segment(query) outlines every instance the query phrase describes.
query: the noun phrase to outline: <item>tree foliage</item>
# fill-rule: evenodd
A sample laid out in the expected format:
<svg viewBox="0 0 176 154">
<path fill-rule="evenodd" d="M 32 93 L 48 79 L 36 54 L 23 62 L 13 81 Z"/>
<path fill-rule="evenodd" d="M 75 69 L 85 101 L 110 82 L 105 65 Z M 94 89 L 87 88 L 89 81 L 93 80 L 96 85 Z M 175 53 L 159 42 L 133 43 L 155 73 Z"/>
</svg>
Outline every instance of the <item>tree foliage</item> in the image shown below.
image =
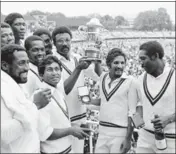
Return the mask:
<svg viewBox="0 0 176 154">
<path fill-rule="evenodd" d="M 161 30 L 165 29 L 170 30 L 172 29 L 172 23 L 170 19 L 170 17 L 167 12 L 165 8 L 159 8 L 158 11 L 150 11 L 140 12 L 136 18 L 135 18 L 133 27 L 135 28 L 133 29 L 140 30 Z"/>
<path fill-rule="evenodd" d="M 117 27 L 118 26 L 128 26 L 129 24 L 127 20 L 122 16 L 116 16 L 114 20 Z"/>
<path fill-rule="evenodd" d="M 89 14 L 88 16 L 67 17 L 63 14 L 59 12 L 55 13 L 44 12 L 37 10 L 32 10 L 34 11 L 27 12 L 27 13 L 23 15 L 25 19 L 26 20 L 30 21 L 35 20 L 34 16 L 37 15 L 46 15 L 47 17 L 47 21 L 55 21 L 57 26 L 61 26 L 64 25 L 69 27 L 73 29 L 77 29 L 80 25 L 86 25 L 87 22 L 90 21 L 91 18 L 95 17 L 99 19 L 101 24 L 107 29 L 109 30 L 113 30 L 117 28 L 118 27 L 125 26 L 129 26 L 128 20 L 127 20 L 122 16 L 116 16 L 114 19 L 112 16 L 108 15 L 101 16 L 100 14 L 96 13 Z M 160 8 L 156 11 L 150 10 L 148 11 L 142 12 L 141 11 L 135 19 L 133 25 L 134 29 L 139 30 L 161 30 L 165 29 L 172 30 L 176 28 L 173 26 L 169 16 L 165 8 Z M 4 16 L 1 12 L 1 21 L 4 21 L 5 15 Z"/>
<path fill-rule="evenodd" d="M 112 16 L 108 15 L 105 15 L 101 17 L 100 20 L 100 21 L 105 28 L 110 30 L 115 29 L 116 26 L 115 25 L 114 18 L 113 20 Z"/>
</svg>

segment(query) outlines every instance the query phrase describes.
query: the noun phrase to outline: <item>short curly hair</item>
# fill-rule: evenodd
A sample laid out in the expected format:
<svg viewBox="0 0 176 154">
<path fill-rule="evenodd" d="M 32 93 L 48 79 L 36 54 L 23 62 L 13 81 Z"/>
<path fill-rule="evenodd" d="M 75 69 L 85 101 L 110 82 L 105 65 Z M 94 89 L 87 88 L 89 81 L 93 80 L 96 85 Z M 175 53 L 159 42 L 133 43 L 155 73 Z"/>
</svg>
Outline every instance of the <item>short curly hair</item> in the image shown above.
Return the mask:
<svg viewBox="0 0 176 154">
<path fill-rule="evenodd" d="M 60 60 L 55 56 L 51 55 L 47 55 L 39 64 L 38 66 L 38 70 L 39 74 L 43 76 L 43 75 L 45 71 L 46 65 L 49 65 L 53 63 L 54 62 L 55 62 L 59 65 L 61 72 L 62 70 L 62 65 Z"/>
<path fill-rule="evenodd" d="M 156 41 L 149 41 L 144 43 L 138 48 L 141 50 L 147 51 L 146 52 L 146 53 L 150 58 L 153 54 L 154 55 L 156 56 L 157 52 L 158 54 L 160 59 L 162 59 L 164 56 L 164 50 L 160 43 Z"/>
<path fill-rule="evenodd" d="M 72 34 L 70 29 L 69 28 L 65 26 L 60 26 L 62 27 L 57 27 L 53 30 L 52 34 L 52 38 L 55 45 L 55 36 L 58 34 L 68 33 L 72 39 Z"/>
<path fill-rule="evenodd" d="M 24 17 L 19 13 L 14 12 L 16 13 L 11 13 L 6 16 L 4 20 L 4 22 L 8 23 L 11 27 L 13 23 L 16 18 L 23 18 L 24 20 Z"/>
<path fill-rule="evenodd" d="M 123 56 L 125 60 L 125 63 L 127 59 L 125 54 L 121 49 L 117 48 L 114 48 L 112 49 L 108 52 L 108 54 L 106 58 L 106 64 L 109 68 L 111 65 L 111 64 L 116 57 L 119 56 Z"/>
<path fill-rule="evenodd" d="M 14 58 L 13 53 L 16 51 L 22 51 L 26 52 L 25 48 L 19 45 L 15 44 L 7 44 L 9 45 L 5 45 L 5 46 L 1 48 L 1 62 L 4 61 L 8 63 L 8 64 L 12 64 Z"/>
<path fill-rule="evenodd" d="M 1 28 L 11 28 L 11 27 L 8 23 L 2 22 L 1 23 Z"/>
<path fill-rule="evenodd" d="M 32 36 L 27 37 L 24 43 L 25 49 L 26 47 L 27 54 L 29 54 L 29 51 L 31 47 L 31 42 L 39 40 L 43 42 L 43 39 L 41 37 L 34 35 L 30 35 Z"/>
<path fill-rule="evenodd" d="M 40 28 L 36 30 L 33 34 L 33 35 L 40 36 L 44 34 L 48 35 L 50 38 L 51 39 L 52 39 L 51 35 L 48 29 L 44 28 Z"/>
</svg>

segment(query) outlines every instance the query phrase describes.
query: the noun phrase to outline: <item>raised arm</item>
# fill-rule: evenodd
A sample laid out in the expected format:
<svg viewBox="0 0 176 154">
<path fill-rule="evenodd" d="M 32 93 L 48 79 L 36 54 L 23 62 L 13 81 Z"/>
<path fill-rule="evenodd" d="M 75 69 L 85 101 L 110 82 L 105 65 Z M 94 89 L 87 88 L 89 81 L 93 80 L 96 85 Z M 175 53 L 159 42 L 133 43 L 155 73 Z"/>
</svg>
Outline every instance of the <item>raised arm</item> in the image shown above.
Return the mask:
<svg viewBox="0 0 176 154">
<path fill-rule="evenodd" d="M 74 69 L 73 73 L 68 77 L 70 78 L 67 78 L 64 82 L 64 89 L 66 94 L 68 95 L 73 88 L 80 74 L 83 69 L 87 69 L 89 67 L 90 63 L 85 61 L 81 59 L 80 60 L 78 66 Z"/>
</svg>

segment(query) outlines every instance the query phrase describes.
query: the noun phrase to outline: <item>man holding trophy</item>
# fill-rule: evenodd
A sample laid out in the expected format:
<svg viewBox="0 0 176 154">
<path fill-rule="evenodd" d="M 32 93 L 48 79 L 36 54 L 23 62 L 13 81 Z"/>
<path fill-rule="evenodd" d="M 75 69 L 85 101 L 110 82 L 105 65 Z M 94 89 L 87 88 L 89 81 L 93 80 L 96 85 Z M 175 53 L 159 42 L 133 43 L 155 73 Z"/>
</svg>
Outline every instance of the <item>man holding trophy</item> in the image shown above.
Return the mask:
<svg viewBox="0 0 176 154">
<path fill-rule="evenodd" d="M 86 59 L 86 57 L 82 58 L 74 54 L 74 56 L 70 50 L 71 48 L 71 44 L 72 34 L 69 28 L 65 27 L 58 27 L 56 28 L 55 28 L 52 34 L 52 36 L 53 42 L 56 47 L 57 52 L 55 56 L 61 61 L 63 69 L 62 73 L 62 77 L 64 82 L 64 88 L 66 95 L 66 101 L 68 106 L 68 110 L 70 115 L 70 119 L 73 126 L 75 125 L 79 126 L 84 123 L 85 123 L 86 119 L 86 107 L 79 98 L 78 87 L 84 87 L 83 90 L 87 89 L 84 86 L 84 79 L 85 69 L 87 69 L 91 63 L 91 59 Z M 84 144 L 84 140 L 78 140 L 77 138 L 73 138 L 72 148 L 75 153 L 83 153 Z M 95 68 L 95 70 L 97 73 L 100 72 L 100 68 L 98 63 Z M 86 102 L 89 98 L 88 98 L 81 99 Z M 95 74 L 95 72 L 91 70 L 91 72 Z"/>
</svg>

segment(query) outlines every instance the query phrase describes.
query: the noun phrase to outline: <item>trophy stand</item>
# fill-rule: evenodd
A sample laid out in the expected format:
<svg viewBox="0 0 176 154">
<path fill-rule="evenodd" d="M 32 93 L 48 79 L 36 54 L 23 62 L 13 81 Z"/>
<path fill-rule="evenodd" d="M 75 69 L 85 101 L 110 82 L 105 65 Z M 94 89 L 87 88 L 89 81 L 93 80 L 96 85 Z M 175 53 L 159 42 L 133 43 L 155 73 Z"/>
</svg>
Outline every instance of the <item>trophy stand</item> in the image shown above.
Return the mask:
<svg viewBox="0 0 176 154">
<path fill-rule="evenodd" d="M 86 121 L 86 125 L 87 124 L 89 129 L 93 131 L 90 132 L 89 143 L 89 151 L 90 153 L 94 153 L 95 149 L 95 147 L 98 135 L 98 130 L 99 122 L 97 118 L 98 115 L 99 117 L 99 111 L 93 110 L 91 110 L 88 118 Z"/>
</svg>

